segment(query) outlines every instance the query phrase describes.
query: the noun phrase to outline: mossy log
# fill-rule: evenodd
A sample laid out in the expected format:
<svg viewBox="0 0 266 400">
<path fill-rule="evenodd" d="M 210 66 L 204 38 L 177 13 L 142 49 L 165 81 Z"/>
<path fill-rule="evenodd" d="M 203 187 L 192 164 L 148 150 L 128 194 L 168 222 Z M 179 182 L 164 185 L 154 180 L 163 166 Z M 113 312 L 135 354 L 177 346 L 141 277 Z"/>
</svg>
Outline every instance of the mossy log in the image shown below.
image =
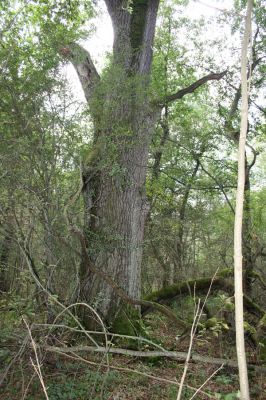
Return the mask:
<svg viewBox="0 0 266 400">
<path fill-rule="evenodd" d="M 145 298 L 146 301 L 162 304 L 171 304 L 176 299 L 181 296 L 190 296 L 195 290 L 196 296 L 205 295 L 210 287 L 211 285 L 211 292 L 212 294 L 218 290 L 221 290 L 228 293 L 232 297 L 234 294 L 234 286 L 231 280 L 233 275 L 233 272 L 230 268 L 222 271 L 214 278 L 200 278 L 193 280 L 183 281 L 178 283 L 161 289 L 152 293 Z M 256 303 L 248 296 L 244 294 L 244 306 L 247 311 L 261 319 L 266 311 Z M 142 314 L 143 316 L 151 312 L 153 308 L 151 304 L 146 306 L 142 306 Z"/>
<path fill-rule="evenodd" d="M 191 296 L 195 289 L 196 295 L 206 294 L 211 284 L 212 285 L 211 292 L 213 293 L 214 291 L 221 290 L 227 291 L 228 282 L 224 279 L 233 275 L 233 271 L 229 269 L 221 271 L 214 279 L 207 277 L 184 281 L 165 287 L 146 296 L 145 300 L 152 302 L 163 304 L 170 304 L 179 297 Z M 151 307 L 142 307 L 142 314 L 144 315 L 151 311 Z M 231 293 L 231 287 L 230 290 Z"/>
</svg>

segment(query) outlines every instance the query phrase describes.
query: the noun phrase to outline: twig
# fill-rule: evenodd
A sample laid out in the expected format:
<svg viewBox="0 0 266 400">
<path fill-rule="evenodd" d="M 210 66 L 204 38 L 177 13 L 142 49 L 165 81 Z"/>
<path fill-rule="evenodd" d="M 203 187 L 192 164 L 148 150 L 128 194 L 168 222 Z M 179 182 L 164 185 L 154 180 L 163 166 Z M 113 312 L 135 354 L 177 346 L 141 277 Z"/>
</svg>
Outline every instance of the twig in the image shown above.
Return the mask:
<svg viewBox="0 0 266 400">
<path fill-rule="evenodd" d="M 213 282 L 218 272 L 219 268 L 218 268 L 213 276 L 209 286 L 208 290 L 201 308 L 200 307 L 200 299 L 198 300 L 198 304 L 195 303 L 195 313 L 190 333 L 190 339 L 189 346 L 185 362 L 183 373 L 181 379 L 181 381 L 177 395 L 177 400 L 181 400 L 182 391 L 184 386 L 184 382 L 186 377 L 189 364 L 189 361 L 191 357 L 191 353 L 194 339 L 197 329 L 198 324 L 201 318 L 205 305 L 210 293 Z M 194 284 L 194 302 L 196 297 L 195 292 L 196 288 Z"/>
<path fill-rule="evenodd" d="M 23 398 L 22 396 L 21 400 L 25 400 L 30 386 L 32 381 L 35 376 L 35 374 L 33 373 L 27 385 L 23 394 Z"/>
<path fill-rule="evenodd" d="M 69 309 L 69 307 L 67 307 L 63 304 L 53 295 L 44 287 L 35 271 L 35 268 L 33 268 L 33 261 L 29 253 L 28 249 L 24 248 L 18 240 L 18 244 L 25 258 L 28 265 L 29 270 L 37 286 L 43 290 L 50 298 L 51 300 L 62 308 L 63 308 L 63 312 L 67 311 L 67 312 L 73 319 L 81 329 L 84 333 L 91 341 L 94 345 L 98 345 L 96 341 L 88 334 L 80 322 L 75 316 Z"/>
<path fill-rule="evenodd" d="M 192 327 L 191 326 L 190 339 L 189 346 L 186 358 L 183 372 L 177 396 L 177 400 L 180 400 L 181 398 L 182 392 L 184 385 L 184 383 L 188 368 L 190 357 L 191 359 L 191 354 L 193 342 L 196 330 L 199 315 L 200 305 L 200 298 L 196 307 L 195 317 L 194 315 L 194 317 Z"/>
<path fill-rule="evenodd" d="M 49 399 L 47 391 L 43 378 L 41 370 L 41 365 L 40 365 L 38 356 L 37 352 L 37 348 L 34 340 L 32 336 L 31 331 L 28 324 L 24 318 L 23 319 L 23 320 L 27 328 L 34 352 L 35 355 L 36 365 L 33 361 L 31 357 L 30 358 L 31 363 L 40 381 L 46 400 L 50 400 Z"/>
<path fill-rule="evenodd" d="M 28 341 L 29 341 L 29 337 L 30 336 L 26 335 L 18 352 L 17 353 L 8 365 L 5 370 L 3 374 L 1 375 L 0 380 L 0 386 L 1 386 L 5 379 L 10 369 L 16 361 L 23 353 L 23 351 L 24 351 Z"/>
<path fill-rule="evenodd" d="M 219 368 L 214 371 L 205 381 L 196 391 L 189 400 L 191 400 L 195 398 L 195 397 L 208 382 L 224 367 L 224 364 L 222 364 Z"/>
<path fill-rule="evenodd" d="M 163 347 L 154 342 L 153 341 L 143 337 L 139 336 L 124 335 L 111 332 L 107 332 L 107 336 L 110 336 L 111 338 L 116 337 L 126 339 L 130 339 L 146 343 L 153 346 L 153 347 L 157 348 L 162 351 L 166 351 Z M 61 328 L 70 330 L 74 332 L 84 332 L 83 330 L 65 325 L 63 324 L 57 324 L 53 323 L 52 325 L 50 324 L 36 324 L 36 323 L 32 325 L 35 326 L 54 328 Z M 100 335 L 104 335 L 105 333 L 106 332 L 98 331 L 90 331 L 86 330 L 87 333 L 91 334 Z"/>
</svg>

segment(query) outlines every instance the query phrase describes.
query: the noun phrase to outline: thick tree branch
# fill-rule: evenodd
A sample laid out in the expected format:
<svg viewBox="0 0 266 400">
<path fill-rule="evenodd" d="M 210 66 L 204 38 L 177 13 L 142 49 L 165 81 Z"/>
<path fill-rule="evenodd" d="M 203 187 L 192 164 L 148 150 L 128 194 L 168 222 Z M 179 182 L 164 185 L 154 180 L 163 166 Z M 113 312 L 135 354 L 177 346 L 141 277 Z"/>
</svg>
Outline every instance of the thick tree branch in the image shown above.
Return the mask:
<svg viewBox="0 0 266 400">
<path fill-rule="evenodd" d="M 114 32 L 114 38 L 113 49 L 114 61 L 124 67 L 127 72 L 143 74 L 149 74 L 152 60 L 152 50 L 159 0 L 150 0 L 144 1 L 134 0 L 129 2 L 120 0 L 105 0 L 108 12 L 111 18 Z"/>
<path fill-rule="evenodd" d="M 219 80 L 223 78 L 226 74 L 227 70 L 220 73 L 211 73 L 207 75 L 196 81 L 187 87 L 178 91 L 175 93 L 166 97 L 163 102 L 164 104 L 172 102 L 182 98 L 186 95 L 192 93 L 207 82 L 213 80 Z"/>
<path fill-rule="evenodd" d="M 104 0 L 105 4 L 106 4 L 107 10 L 112 21 L 113 25 L 114 31 L 116 30 L 117 20 L 119 18 L 119 14 L 120 14 L 127 10 L 123 7 L 123 1 L 121 0 Z"/>
<path fill-rule="evenodd" d="M 95 89 L 100 79 L 100 77 L 88 51 L 78 44 L 74 43 L 66 47 L 63 47 L 60 49 L 60 53 L 71 62 L 74 67 L 76 71 L 82 86 L 86 100 L 89 103 L 93 95 Z"/>
<path fill-rule="evenodd" d="M 148 73 L 150 71 L 152 60 L 152 48 L 153 44 L 156 25 L 156 21 L 159 4 L 159 0 L 149 0 L 147 3 L 145 24 L 143 24 L 143 29 L 141 41 L 139 44 L 139 55 L 137 64 L 139 73 L 144 74 Z M 138 6 L 136 9 L 137 15 L 135 19 L 138 21 L 143 12 L 142 8 Z M 131 34 L 131 43 L 132 41 L 132 32 Z M 139 1 L 135 1 L 136 5 Z M 132 25 L 132 29 L 136 23 Z M 137 27 L 139 24 L 137 21 Z M 132 50 L 135 51 L 135 49 Z"/>
<path fill-rule="evenodd" d="M 120 8 L 122 8 L 123 1 L 121 0 L 104 0 L 109 13 L 119 9 Z"/>
<path fill-rule="evenodd" d="M 139 38 L 142 42 L 142 46 L 151 46 L 150 40 L 153 41 L 154 31 L 156 23 L 156 17 L 159 4 L 159 0 L 150 0 L 144 1 L 134 0 L 130 1 L 116 0 L 104 0 L 109 14 L 112 20 L 115 32 L 117 30 L 130 28 L 130 24 L 134 23 L 134 33 L 137 37 L 135 39 Z M 140 33 L 144 34 L 139 37 L 139 36 Z M 137 21 L 134 20 L 136 16 Z M 144 43 L 147 41 L 149 43 Z"/>
</svg>

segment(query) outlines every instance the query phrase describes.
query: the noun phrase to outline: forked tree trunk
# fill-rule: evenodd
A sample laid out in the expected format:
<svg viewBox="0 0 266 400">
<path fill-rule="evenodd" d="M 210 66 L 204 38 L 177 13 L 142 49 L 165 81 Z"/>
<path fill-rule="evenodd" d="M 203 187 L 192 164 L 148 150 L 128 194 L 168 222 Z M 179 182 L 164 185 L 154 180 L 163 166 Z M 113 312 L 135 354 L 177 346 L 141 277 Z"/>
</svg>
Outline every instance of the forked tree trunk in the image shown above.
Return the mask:
<svg viewBox="0 0 266 400">
<path fill-rule="evenodd" d="M 148 209 L 145 193 L 145 180 L 149 146 L 156 119 L 156 112 L 150 108 L 147 95 L 152 58 L 152 48 L 159 0 L 139 1 L 135 0 L 131 3 L 132 11 L 126 9 L 123 0 L 106 0 L 107 9 L 112 20 L 114 32 L 113 60 L 105 76 L 100 80 L 88 54 L 75 45 L 72 49 L 62 49 L 63 54 L 68 55 L 76 68 L 89 104 L 95 130 L 94 147 L 84 167 L 83 177 L 84 181 L 84 197 L 86 209 L 85 226 L 88 253 L 90 260 L 96 268 L 110 277 L 133 299 L 140 299 L 142 247 L 145 220 Z M 81 292 L 82 299 L 95 307 L 107 323 L 111 323 L 120 310 L 121 300 L 114 289 L 103 279 L 90 271 L 85 260 L 80 270 Z"/>
<path fill-rule="evenodd" d="M 152 50 L 159 0 L 135 0 L 128 2 L 121 0 L 105 0 L 113 25 L 114 34 L 113 55 L 109 68 L 101 79 L 98 74 L 89 53 L 77 44 L 70 44 L 59 51 L 73 63 L 79 78 L 87 100 L 94 125 L 94 142 L 93 147 L 84 163 L 83 177 L 84 183 L 83 189 L 85 208 L 85 232 L 87 249 L 80 271 L 81 293 L 83 299 L 98 310 L 107 323 L 111 323 L 120 310 L 121 300 L 113 286 L 89 268 L 87 257 L 93 266 L 110 278 L 132 298 L 140 299 L 142 249 L 145 221 L 148 210 L 148 205 L 145 193 L 145 182 L 148 159 L 149 144 L 163 105 L 175 101 L 192 92 L 210 80 L 219 80 L 224 76 L 225 72 L 205 76 L 186 88 L 153 103 L 149 103 L 149 82 L 152 59 Z"/>
</svg>

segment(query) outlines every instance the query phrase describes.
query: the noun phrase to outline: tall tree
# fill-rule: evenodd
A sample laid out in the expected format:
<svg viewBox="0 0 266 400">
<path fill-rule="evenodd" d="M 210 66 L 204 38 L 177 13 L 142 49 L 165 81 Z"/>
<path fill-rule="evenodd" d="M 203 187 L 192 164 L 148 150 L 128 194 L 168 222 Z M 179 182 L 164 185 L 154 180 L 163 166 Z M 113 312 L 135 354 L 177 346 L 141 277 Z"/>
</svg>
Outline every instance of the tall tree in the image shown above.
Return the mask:
<svg viewBox="0 0 266 400">
<path fill-rule="evenodd" d="M 73 43 L 61 48 L 61 53 L 71 61 L 77 72 L 87 100 L 94 125 L 94 144 L 84 163 L 83 170 L 83 190 L 85 206 L 85 233 L 83 243 L 84 257 L 81 267 L 80 275 L 82 296 L 89 304 L 94 304 L 108 322 L 112 321 L 120 310 L 121 299 L 111 283 L 109 277 L 132 299 L 139 299 L 141 288 L 141 272 L 142 246 L 146 216 L 149 208 L 145 193 L 145 182 L 150 142 L 157 121 L 165 105 L 179 99 L 195 90 L 209 80 L 222 78 L 223 74 L 210 74 L 176 93 L 169 93 L 161 99 L 152 99 L 149 88 L 152 60 L 152 49 L 155 31 L 159 0 L 133 0 L 126 6 L 123 0 L 105 0 L 107 9 L 112 21 L 114 33 L 113 53 L 109 67 L 101 78 L 92 61 L 90 54 L 79 45 Z"/>
<path fill-rule="evenodd" d="M 249 400 L 249 388 L 246 359 L 244 337 L 243 303 L 242 272 L 242 231 L 243 209 L 244 200 L 245 178 L 245 166 L 246 162 L 245 151 L 246 138 L 248 125 L 248 94 L 249 90 L 247 80 L 248 56 L 247 57 L 249 41 L 251 36 L 251 20 L 253 1 L 249 0 L 248 2 L 245 26 L 244 39 L 243 37 L 241 60 L 241 90 L 242 98 L 241 121 L 238 156 L 238 183 L 236 199 L 235 225 L 234 230 L 234 246 L 235 300 L 236 342 L 239 373 L 241 397 L 242 400 Z"/>
</svg>

